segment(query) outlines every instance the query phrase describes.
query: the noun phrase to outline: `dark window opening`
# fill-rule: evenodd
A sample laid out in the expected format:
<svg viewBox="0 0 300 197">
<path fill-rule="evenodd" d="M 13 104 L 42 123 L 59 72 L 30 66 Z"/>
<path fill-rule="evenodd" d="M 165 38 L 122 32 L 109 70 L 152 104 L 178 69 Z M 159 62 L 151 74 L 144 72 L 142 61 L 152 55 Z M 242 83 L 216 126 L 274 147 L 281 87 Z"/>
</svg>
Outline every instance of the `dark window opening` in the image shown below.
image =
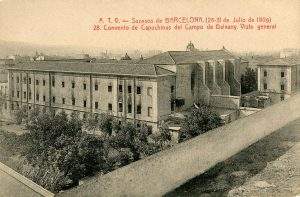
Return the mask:
<svg viewBox="0 0 300 197">
<path fill-rule="evenodd" d="M 17 98 L 21 97 L 20 96 L 20 92 L 18 90 L 17 92 Z"/>
<path fill-rule="evenodd" d="M 52 97 L 52 102 L 55 103 L 55 96 Z"/>
<path fill-rule="evenodd" d="M 43 80 L 43 86 L 45 86 L 46 82 L 47 81 Z"/>
<path fill-rule="evenodd" d="M 95 84 L 95 91 L 99 90 L 98 89 L 98 84 Z"/>
<path fill-rule="evenodd" d="M 65 104 L 65 98 L 62 98 L 62 104 Z"/>
<path fill-rule="evenodd" d="M 31 78 L 29 78 L 28 81 L 29 84 L 31 84 Z"/>
<path fill-rule="evenodd" d="M 132 93 L 132 86 L 128 86 L 128 93 Z"/>
<path fill-rule="evenodd" d="M 172 84 L 171 89 L 171 93 L 174 93 L 175 88 Z"/>
<path fill-rule="evenodd" d="M 86 90 L 86 83 L 83 84 L 83 89 Z"/>
<path fill-rule="evenodd" d="M 137 105 L 137 114 L 141 114 L 141 105 Z"/>
<path fill-rule="evenodd" d="M 268 84 L 264 83 L 264 89 L 267 89 L 267 85 Z"/>
<path fill-rule="evenodd" d="M 65 87 L 65 82 L 62 82 L 62 87 Z"/>
<path fill-rule="evenodd" d="M 132 105 L 130 104 L 128 104 L 128 113 L 132 113 Z"/>
<path fill-rule="evenodd" d="M 281 90 L 284 90 L 285 88 L 284 84 L 281 84 Z"/>
<path fill-rule="evenodd" d="M 95 109 L 98 109 L 98 102 L 95 102 Z"/>
<path fill-rule="evenodd" d="M 285 73 L 283 72 L 281 72 L 281 77 L 284 77 L 285 75 Z"/>
<path fill-rule="evenodd" d="M 112 86 L 110 84 L 108 87 L 108 92 L 112 92 Z"/>
<path fill-rule="evenodd" d="M 264 77 L 268 76 L 267 75 L 267 71 L 264 71 Z"/>
<path fill-rule="evenodd" d="M 36 96 L 36 100 L 39 101 L 39 94 L 37 92 Z"/>
<path fill-rule="evenodd" d="M 26 92 L 23 92 L 24 97 L 23 95 L 24 99 L 26 99 Z"/>
<path fill-rule="evenodd" d="M 86 107 L 87 105 L 87 101 L 85 99 L 83 102 L 83 106 Z"/>
<path fill-rule="evenodd" d="M 136 88 L 137 94 L 141 94 L 141 87 L 139 86 L 137 86 L 137 90 Z"/>
<path fill-rule="evenodd" d="M 119 103 L 119 112 L 123 112 L 123 104 L 121 103 Z"/>
<path fill-rule="evenodd" d="M 119 92 L 123 92 L 123 86 L 121 85 L 119 85 Z"/>
<path fill-rule="evenodd" d="M 110 103 L 108 103 L 108 110 L 110 110 L 111 112 L 112 108 L 112 104 Z"/>
<path fill-rule="evenodd" d="M 75 88 L 75 82 L 72 82 L 72 88 Z"/>
<path fill-rule="evenodd" d="M 39 85 L 39 80 L 36 80 L 36 85 Z"/>
<path fill-rule="evenodd" d="M 45 103 L 46 99 L 46 96 L 44 94 L 43 96 L 43 100 Z"/>
<path fill-rule="evenodd" d="M 72 105 L 74 106 L 76 102 L 75 98 L 72 98 Z"/>
</svg>

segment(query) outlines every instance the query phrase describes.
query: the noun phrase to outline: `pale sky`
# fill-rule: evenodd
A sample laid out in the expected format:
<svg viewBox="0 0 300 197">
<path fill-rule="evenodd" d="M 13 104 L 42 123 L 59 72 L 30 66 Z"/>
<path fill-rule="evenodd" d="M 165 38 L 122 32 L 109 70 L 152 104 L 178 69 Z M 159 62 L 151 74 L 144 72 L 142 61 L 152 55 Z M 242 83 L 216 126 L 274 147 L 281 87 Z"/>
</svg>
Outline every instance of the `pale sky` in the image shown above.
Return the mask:
<svg viewBox="0 0 300 197">
<path fill-rule="evenodd" d="M 237 51 L 253 50 L 274 50 L 284 48 L 300 48 L 300 0 L 224 0 L 222 1 L 214 0 L 135 0 L 131 1 L 127 0 L 116 0 L 112 1 L 106 0 L 0 0 L 0 40 L 28 42 L 38 44 L 71 45 L 103 47 L 109 49 L 149 49 L 172 50 L 184 50 L 188 41 L 192 41 L 196 47 L 203 49 L 218 49 L 224 46 L 229 49 Z M 131 31 L 127 32 L 105 32 L 101 31 L 95 32 L 91 30 L 94 23 L 96 23 L 99 17 L 153 18 L 160 17 L 169 17 L 171 16 L 182 16 L 241 17 L 250 17 L 264 16 L 272 18 L 272 23 L 277 23 L 277 29 L 273 30 L 257 31 L 227 31 L 213 30 L 169 32 L 140 31 L 136 32 Z"/>
</svg>

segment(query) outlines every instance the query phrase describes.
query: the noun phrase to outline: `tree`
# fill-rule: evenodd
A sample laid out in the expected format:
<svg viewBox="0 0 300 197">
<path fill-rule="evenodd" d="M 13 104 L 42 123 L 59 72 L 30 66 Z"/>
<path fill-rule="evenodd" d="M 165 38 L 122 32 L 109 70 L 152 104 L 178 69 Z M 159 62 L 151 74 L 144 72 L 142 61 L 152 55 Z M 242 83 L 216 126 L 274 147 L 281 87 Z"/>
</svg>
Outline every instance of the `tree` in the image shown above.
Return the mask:
<svg viewBox="0 0 300 197">
<path fill-rule="evenodd" d="M 85 176 L 91 175 L 96 172 L 106 172 L 110 169 L 107 160 L 108 148 L 104 142 L 104 139 L 98 136 L 88 134 L 82 130 L 82 123 L 77 113 L 72 113 L 69 118 L 65 112 L 54 114 L 50 112 L 40 113 L 35 117 L 31 119 L 27 125 L 28 133 L 24 134 L 26 145 L 22 153 L 24 155 L 31 165 L 40 169 L 55 169 L 55 171 L 59 170 L 60 177 L 64 177 L 64 179 L 60 181 L 56 179 L 54 180 L 60 184 L 56 189 L 62 188 L 61 181 L 72 180 L 72 184 L 77 184 L 79 180 Z M 54 184 L 48 183 L 46 185 L 52 185 Z M 69 182 L 64 184 L 70 184 Z"/>
<path fill-rule="evenodd" d="M 246 68 L 246 72 L 241 77 L 241 90 L 242 94 L 248 93 L 253 91 L 257 90 L 257 76 L 255 70 L 254 70 L 250 68 Z"/>
<path fill-rule="evenodd" d="M 23 105 L 14 112 L 14 117 L 17 125 L 18 124 L 23 124 L 21 123 L 27 120 L 28 114 L 27 105 Z"/>
<path fill-rule="evenodd" d="M 202 105 L 198 108 L 193 108 L 189 114 L 185 116 L 182 127 L 182 132 L 180 141 L 183 141 L 199 135 L 204 133 L 210 130 L 218 127 L 221 126 L 221 119 L 219 115 L 213 111 L 207 106 L 203 105 Z"/>
</svg>

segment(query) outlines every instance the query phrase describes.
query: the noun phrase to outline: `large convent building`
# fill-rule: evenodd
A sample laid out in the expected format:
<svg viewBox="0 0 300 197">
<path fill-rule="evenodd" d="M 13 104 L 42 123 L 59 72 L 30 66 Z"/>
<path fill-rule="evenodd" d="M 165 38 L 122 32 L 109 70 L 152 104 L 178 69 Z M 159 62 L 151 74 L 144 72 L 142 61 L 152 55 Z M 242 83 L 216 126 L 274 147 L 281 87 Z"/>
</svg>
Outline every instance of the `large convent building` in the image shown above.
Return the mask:
<svg viewBox="0 0 300 197">
<path fill-rule="evenodd" d="M 65 110 L 66 112 L 77 111 L 84 117 L 89 113 L 108 113 L 118 118 L 123 118 L 137 122 L 143 122 L 152 127 L 153 131 L 157 130 L 158 122 L 167 118 L 170 114 L 187 109 L 195 103 L 215 103 L 217 99 L 212 100 L 214 95 L 218 95 L 218 101 L 221 105 L 225 103 L 222 99 L 239 97 L 241 93 L 240 78 L 245 62 L 225 49 L 208 51 L 199 51 L 194 49 L 191 42 L 185 51 L 168 51 L 149 58 L 136 61 L 127 60 L 110 62 L 57 60 L 49 61 L 30 61 L 7 65 L 8 75 L 6 111 L 8 115 L 21 106 L 27 105 L 29 109 L 35 106 L 50 107 L 56 111 Z"/>
</svg>

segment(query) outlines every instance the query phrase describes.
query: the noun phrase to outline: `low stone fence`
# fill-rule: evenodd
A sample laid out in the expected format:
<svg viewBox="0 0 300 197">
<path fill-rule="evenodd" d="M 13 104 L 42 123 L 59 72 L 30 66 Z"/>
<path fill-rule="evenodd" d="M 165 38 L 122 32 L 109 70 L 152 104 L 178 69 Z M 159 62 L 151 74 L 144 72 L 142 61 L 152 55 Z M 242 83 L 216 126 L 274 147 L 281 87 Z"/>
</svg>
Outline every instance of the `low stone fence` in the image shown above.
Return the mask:
<svg viewBox="0 0 300 197">
<path fill-rule="evenodd" d="M 290 122 L 300 117 L 300 96 L 299 94 L 284 101 L 246 117 L 238 120 L 177 145 L 167 150 L 158 153 L 102 176 L 95 176 L 84 184 L 72 189 L 58 194 L 57 196 L 153 196 L 160 196 L 168 192 L 173 190 L 187 181 L 204 172 L 218 163 L 225 160 Z"/>
</svg>

